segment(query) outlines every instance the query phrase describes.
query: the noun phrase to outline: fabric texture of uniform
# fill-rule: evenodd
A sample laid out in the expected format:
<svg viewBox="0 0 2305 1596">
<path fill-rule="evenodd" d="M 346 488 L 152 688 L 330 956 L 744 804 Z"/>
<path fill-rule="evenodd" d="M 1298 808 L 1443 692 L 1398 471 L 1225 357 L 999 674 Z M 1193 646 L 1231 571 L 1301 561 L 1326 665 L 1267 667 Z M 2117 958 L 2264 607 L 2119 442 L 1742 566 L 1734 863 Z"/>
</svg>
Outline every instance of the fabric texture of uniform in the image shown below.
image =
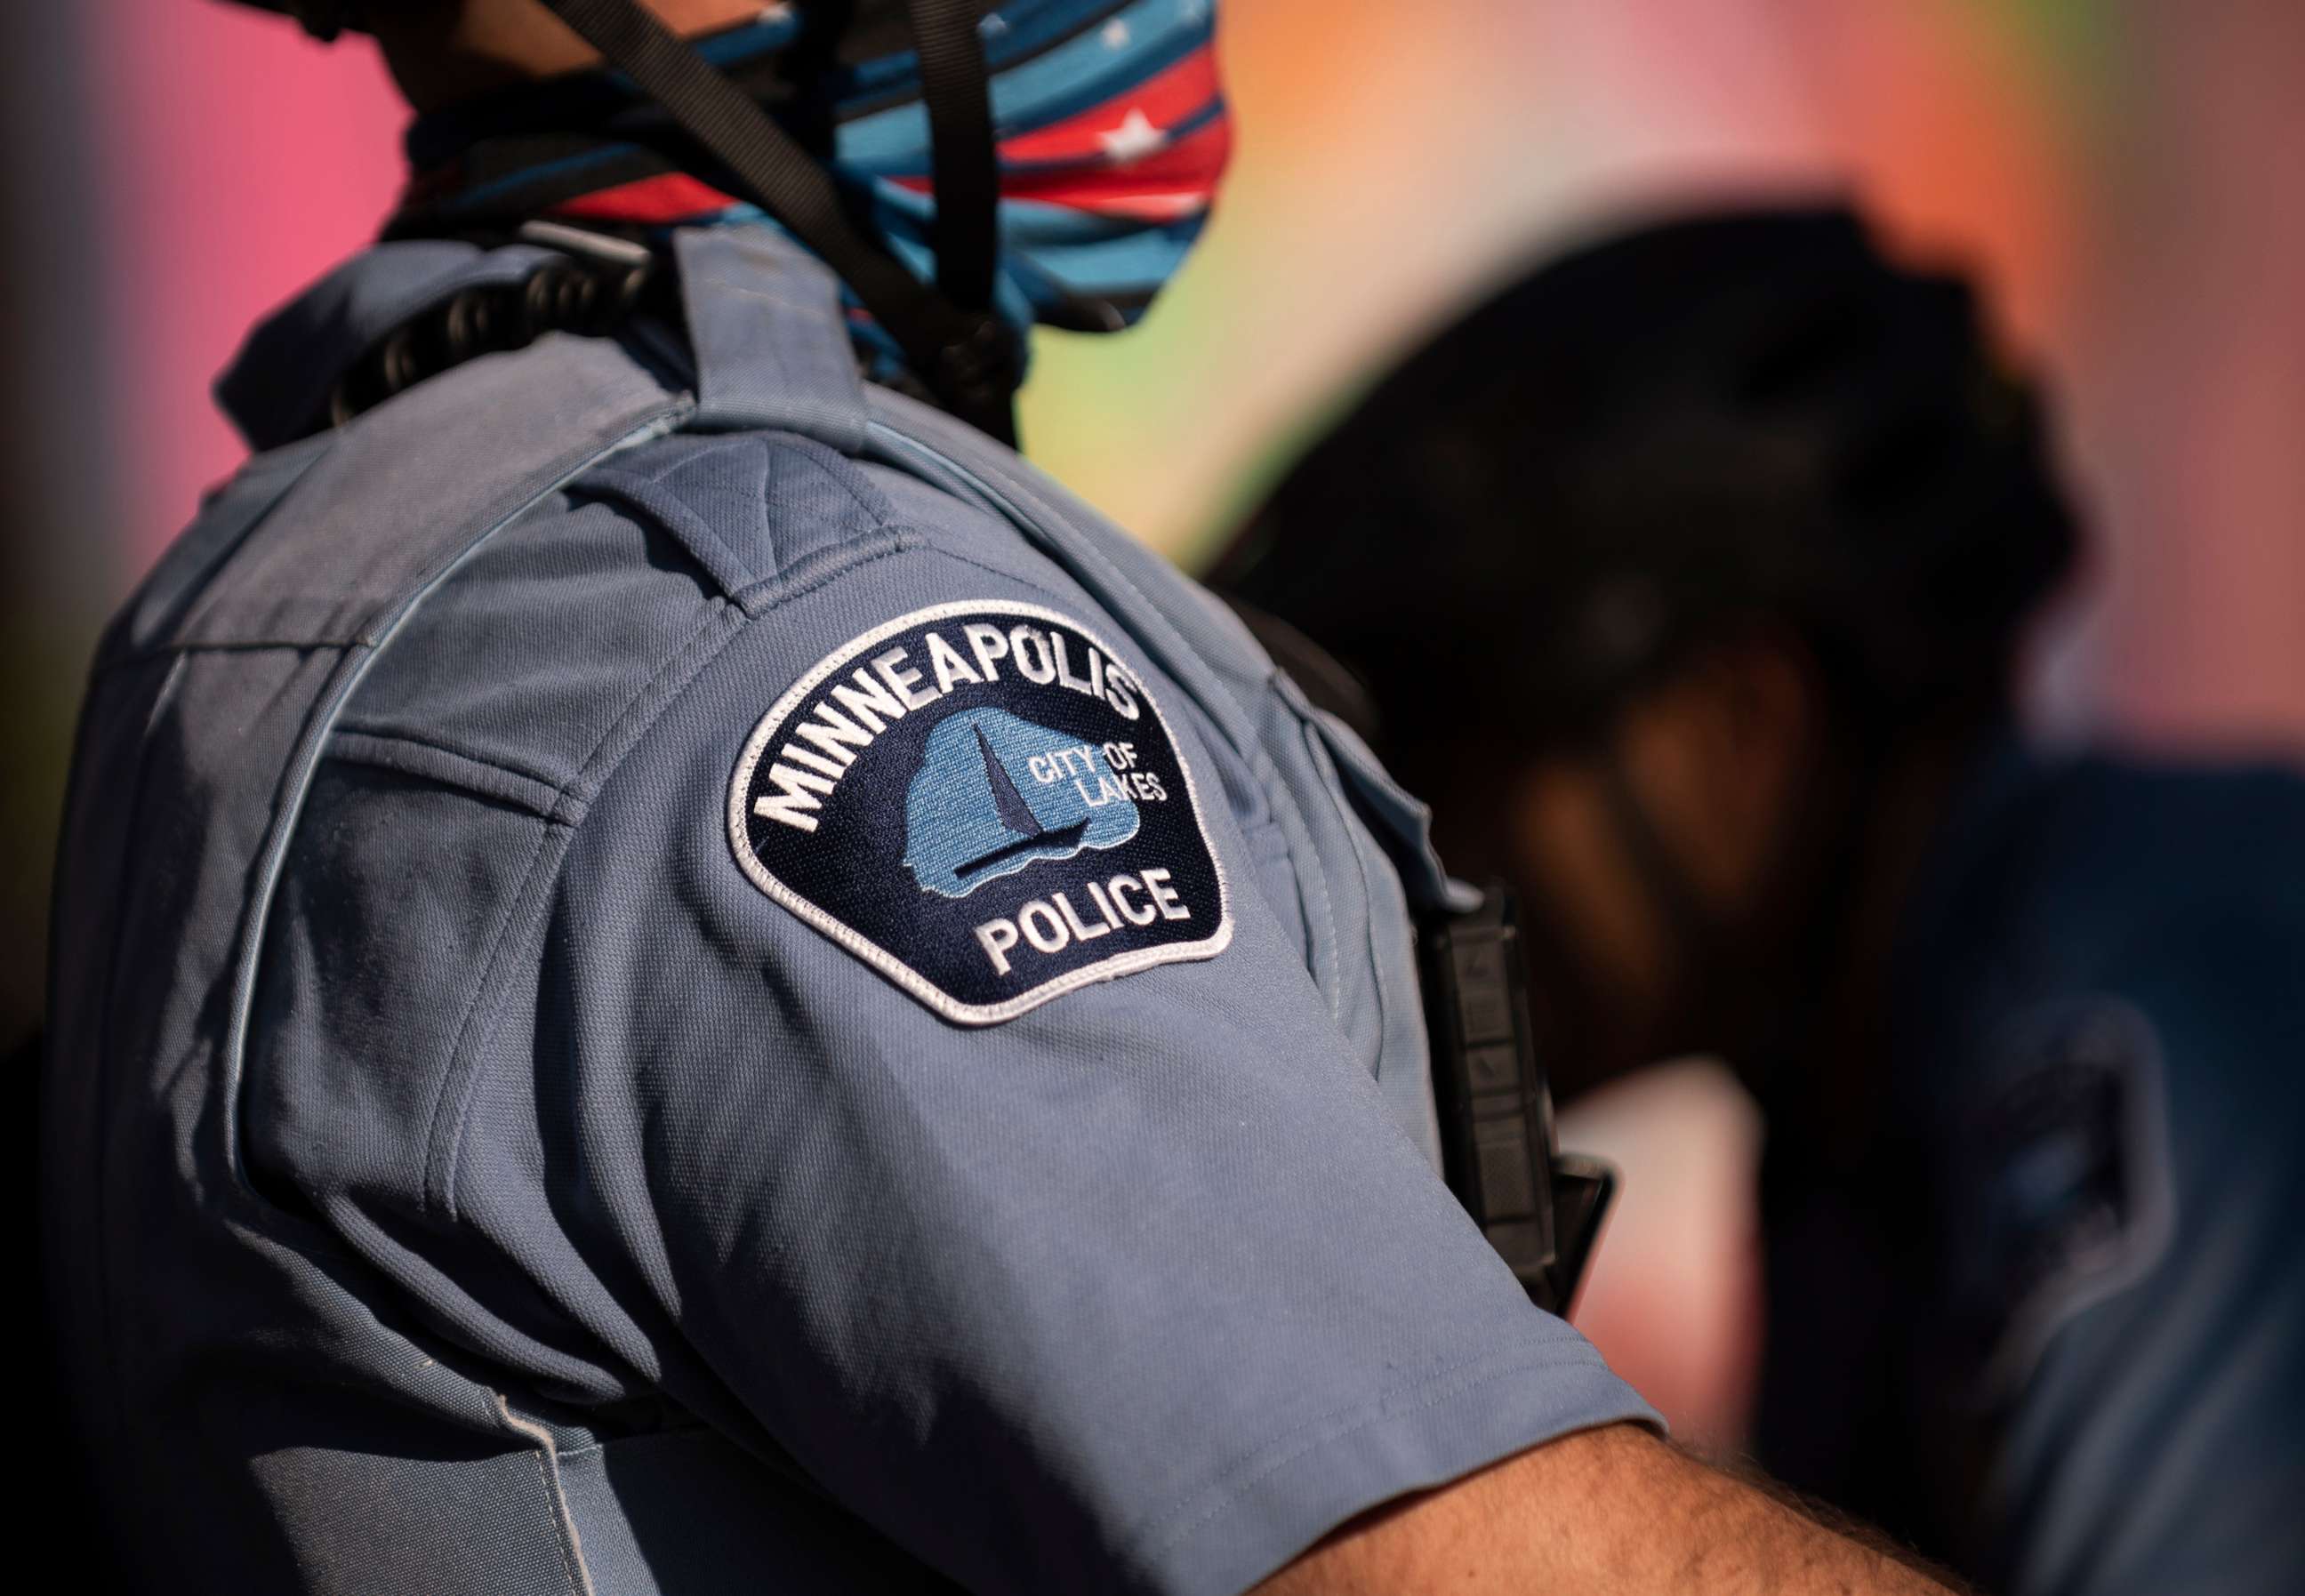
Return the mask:
<svg viewBox="0 0 2305 1596">
<path fill-rule="evenodd" d="M 1926 865 L 1892 965 L 1890 1091 L 1860 1169 L 1770 1168 L 1766 1181 L 1773 1335 L 1756 1433 L 1762 1462 L 1780 1477 L 1888 1526 L 2012 1596 L 2278 1596 L 2304 1571 L 2305 1421 L 2304 1181 L 2295 1155 L 2305 1125 L 2305 784 L 2290 772 L 2158 769 L 2100 757 L 2049 759 L 2003 743 L 1971 774 Z"/>
<path fill-rule="evenodd" d="M 1446 892 L 1415 806 L 1278 675 L 1227 612 L 1001 448 L 857 377 L 835 282 L 765 228 L 680 233 L 686 332 L 641 323 L 613 342 L 556 335 L 431 378 L 334 431 L 285 445 L 296 404 L 387 324 L 502 262 L 444 242 L 380 245 L 280 316 L 224 385 L 259 453 L 171 549 L 106 636 L 86 709 L 62 855 L 47 1102 L 47 1239 L 76 1405 L 131 1553 L 189 1588 L 387 1592 L 1239 1591 L 1358 1510 L 1582 1427 L 1654 1417 L 1569 1327 L 1533 1308 L 1441 1183 L 1409 920 Z M 1059 615 L 1157 706 L 1226 896 L 1227 938 L 1202 957 L 1131 964 L 985 1025 L 963 1025 L 760 887 L 731 839 L 731 789 L 749 738 L 796 682 L 877 630 L 948 605 L 967 616 Z M 1116 861 L 1067 899 L 1187 846 L 1148 786 L 1128 788 L 1142 830 L 1090 832 L 1033 767 L 1101 727 L 1018 689 L 891 769 L 934 786 L 918 848 L 856 853 L 853 890 L 915 905 L 1065 886 L 1084 857 Z M 889 783 L 872 813 L 901 832 L 909 790 Z"/>
</svg>

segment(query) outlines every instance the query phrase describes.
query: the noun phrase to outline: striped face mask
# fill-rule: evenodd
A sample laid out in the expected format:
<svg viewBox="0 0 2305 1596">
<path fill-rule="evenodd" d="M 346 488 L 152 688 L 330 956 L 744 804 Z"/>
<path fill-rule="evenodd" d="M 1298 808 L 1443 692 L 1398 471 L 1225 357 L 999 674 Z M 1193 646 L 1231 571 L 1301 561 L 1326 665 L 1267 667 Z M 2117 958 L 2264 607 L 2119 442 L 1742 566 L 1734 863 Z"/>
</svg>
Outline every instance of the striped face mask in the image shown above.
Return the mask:
<svg viewBox="0 0 2305 1596">
<path fill-rule="evenodd" d="M 1002 166 L 999 307 L 1010 321 L 1093 331 L 1118 330 L 1139 318 L 1204 226 L 1229 151 L 1230 128 L 1213 58 L 1213 0 L 1013 0 L 987 12 L 982 23 Z M 614 73 L 581 74 L 420 118 L 407 136 L 414 177 L 387 237 L 491 233 L 538 217 L 643 234 L 697 225 L 767 225 L 763 213 L 712 185 L 709 166 L 666 117 Z M 792 63 L 810 47 L 804 18 L 790 6 L 770 5 L 756 21 L 693 42 L 717 67 L 761 99 L 803 141 L 827 151 L 896 252 L 924 277 L 931 276 L 929 129 L 910 48 L 794 72 Z M 857 311 L 860 335 L 872 345 L 876 333 Z M 789 85 L 804 74 L 815 88 L 803 95 Z"/>
</svg>

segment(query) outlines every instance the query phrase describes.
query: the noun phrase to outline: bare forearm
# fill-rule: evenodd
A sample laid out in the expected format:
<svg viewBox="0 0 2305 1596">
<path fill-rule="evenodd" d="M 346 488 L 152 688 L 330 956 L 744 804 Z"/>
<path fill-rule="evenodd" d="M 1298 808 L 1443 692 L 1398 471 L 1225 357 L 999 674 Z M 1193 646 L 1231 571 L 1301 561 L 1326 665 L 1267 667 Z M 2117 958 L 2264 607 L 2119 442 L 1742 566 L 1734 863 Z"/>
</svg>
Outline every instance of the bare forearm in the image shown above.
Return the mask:
<svg viewBox="0 0 2305 1596">
<path fill-rule="evenodd" d="M 1945 1596 L 1944 1587 L 1882 1552 L 1830 1532 L 1784 1503 L 1690 1459 L 1639 1430 L 1620 1427 L 1565 1439 L 1510 1460 L 1445 1490 L 1391 1506 L 1348 1526 L 1258 1589 L 1261 1596 L 1629 1596 L 1685 1592 L 1722 1596 L 1778 1592 L 1789 1596 Z"/>
</svg>

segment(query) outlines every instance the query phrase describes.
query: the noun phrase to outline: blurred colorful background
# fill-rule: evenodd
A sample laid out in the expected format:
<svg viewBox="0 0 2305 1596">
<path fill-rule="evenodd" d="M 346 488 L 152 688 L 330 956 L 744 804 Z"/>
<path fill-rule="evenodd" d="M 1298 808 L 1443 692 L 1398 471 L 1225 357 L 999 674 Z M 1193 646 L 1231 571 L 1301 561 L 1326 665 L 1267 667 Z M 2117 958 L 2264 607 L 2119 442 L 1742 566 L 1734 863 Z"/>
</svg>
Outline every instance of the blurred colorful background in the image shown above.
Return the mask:
<svg viewBox="0 0 2305 1596">
<path fill-rule="evenodd" d="M 1190 564 L 1374 366 L 1464 297 L 1550 245 L 1720 191 L 1853 191 L 1911 251 L 1973 266 L 2015 344 L 2050 371 L 2096 542 L 2088 579 L 2042 642 L 2033 698 L 2045 723 L 2166 745 L 2305 749 L 2305 9 L 2292 0 L 1227 0 L 1222 47 L 1240 132 L 1233 175 L 1203 250 L 1142 328 L 1118 339 L 1043 335 L 1023 413 L 1029 452 L 1155 546 Z M 286 22 L 204 0 L 81 0 L 0 7 L 0 417 L 5 420 L 0 677 L 12 726 L 0 771 L 0 1043 L 29 1031 L 38 1011 L 46 879 L 73 705 L 96 626 L 241 451 L 205 394 L 248 322 L 370 235 L 397 187 L 401 109 L 367 44 L 315 45 Z M 1629 1191 L 1582 1320 L 1622 1369 L 1698 1439 L 1734 1441 L 1756 1334 L 1745 1256 L 1756 1124 L 1725 1074 L 1687 1065 L 1572 1110 L 1569 1133 L 1627 1163 Z"/>
</svg>

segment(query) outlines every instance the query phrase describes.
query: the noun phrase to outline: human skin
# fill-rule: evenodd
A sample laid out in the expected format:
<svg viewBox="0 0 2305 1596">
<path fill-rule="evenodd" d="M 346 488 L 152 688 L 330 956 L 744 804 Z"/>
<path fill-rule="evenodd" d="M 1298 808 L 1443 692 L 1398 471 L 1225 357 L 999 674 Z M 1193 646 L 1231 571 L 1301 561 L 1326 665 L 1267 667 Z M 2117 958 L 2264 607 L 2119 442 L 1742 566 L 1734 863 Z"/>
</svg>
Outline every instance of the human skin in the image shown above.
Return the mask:
<svg viewBox="0 0 2305 1596">
<path fill-rule="evenodd" d="M 1678 1592 L 1720 1596 L 1927 1595 L 1949 1590 L 1885 1551 L 1829 1530 L 1773 1496 L 1697 1462 L 1637 1428 L 1620 1425 L 1573 1435 L 1519 1455 L 1440 1490 L 1395 1501 L 1351 1523 L 1258 1587 L 1257 1596 L 1606 1596 Z"/>
<path fill-rule="evenodd" d="M 598 63 L 598 54 L 536 0 L 425 0 L 419 4 L 384 7 L 370 25 L 404 96 L 418 112 L 432 110 L 496 89 L 583 69 Z M 707 32 L 753 20 L 763 10 L 760 0 L 647 0 L 647 8 L 683 36 Z"/>
<path fill-rule="evenodd" d="M 1800 652 L 1780 638 L 1755 637 L 1714 648 L 1622 707 L 1606 734 L 1633 792 L 1697 901 L 1716 922 L 1747 938 L 1765 937 L 1770 898 L 1782 888 L 1779 852 L 1797 795 L 1820 751 L 1819 690 Z M 1542 903 L 1580 952 L 1579 966 L 1622 1031 L 1663 1017 L 1686 976 L 1673 929 L 1637 869 L 1611 812 L 1603 760 L 1590 752 L 1566 750 L 1533 759 L 1512 783 L 1510 874 L 1543 884 Z M 1629 1063 L 1660 1057 L 1652 1037 L 1625 1040 Z"/>
</svg>

